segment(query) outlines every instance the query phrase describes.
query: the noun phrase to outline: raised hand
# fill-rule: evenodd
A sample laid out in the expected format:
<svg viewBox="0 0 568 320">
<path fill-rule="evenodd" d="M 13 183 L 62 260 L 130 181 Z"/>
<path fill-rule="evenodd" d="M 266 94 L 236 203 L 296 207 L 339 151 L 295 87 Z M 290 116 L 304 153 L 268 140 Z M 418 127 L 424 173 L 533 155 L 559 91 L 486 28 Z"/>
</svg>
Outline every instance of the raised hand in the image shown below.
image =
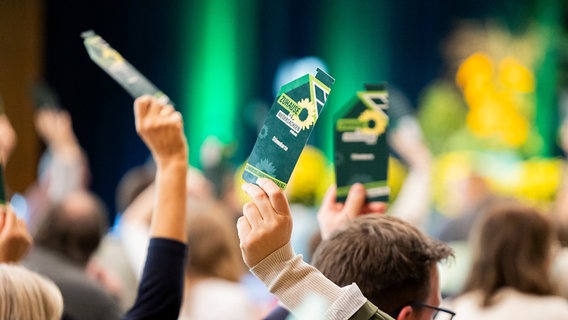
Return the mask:
<svg viewBox="0 0 568 320">
<path fill-rule="evenodd" d="M 341 228 L 350 220 L 360 215 L 374 213 L 385 213 L 387 209 L 387 204 L 383 202 L 370 202 L 366 203 L 366 195 L 364 186 L 360 183 L 354 183 L 349 192 L 345 203 L 336 202 L 336 186 L 332 185 L 328 189 L 318 212 L 317 217 L 320 227 L 321 236 L 323 240 L 327 239 L 336 230 Z"/>
<path fill-rule="evenodd" d="M 1 205 L 0 208 L 0 263 L 17 263 L 25 256 L 33 242 L 32 238 L 27 229 L 25 222 L 17 217 L 15 213 L 10 206 Z"/>
<path fill-rule="evenodd" d="M 157 165 L 163 164 L 164 161 L 175 160 L 182 160 L 187 164 L 188 151 L 186 139 L 183 130 L 183 122 L 181 114 L 174 109 L 171 105 L 164 105 L 158 99 L 148 96 L 144 96 L 136 99 L 134 108 L 135 116 L 136 130 L 151 151 Z"/>
<path fill-rule="evenodd" d="M 150 150 L 157 165 L 155 202 L 150 229 L 151 236 L 172 239 L 185 243 L 186 239 L 185 217 L 186 203 L 186 179 L 188 167 L 188 149 L 185 135 L 183 129 L 183 120 L 181 114 L 170 105 L 165 105 L 155 98 L 148 96 L 143 96 L 135 100 L 134 107 L 136 130 Z"/>
<path fill-rule="evenodd" d="M 257 180 L 258 185 L 247 183 L 242 186 L 242 189 L 251 197 L 252 201 L 247 203 L 243 207 L 243 215 L 239 218 L 237 223 L 238 233 L 240 240 L 240 245 L 244 260 L 248 267 L 253 267 L 273 252 L 285 245 L 290 241 L 292 229 L 292 219 L 289 206 L 288 201 L 284 193 L 273 181 L 265 178 L 261 178 Z"/>
<path fill-rule="evenodd" d="M 0 163 L 6 164 L 17 142 L 17 136 L 8 118 L 5 114 L 0 114 Z"/>
</svg>

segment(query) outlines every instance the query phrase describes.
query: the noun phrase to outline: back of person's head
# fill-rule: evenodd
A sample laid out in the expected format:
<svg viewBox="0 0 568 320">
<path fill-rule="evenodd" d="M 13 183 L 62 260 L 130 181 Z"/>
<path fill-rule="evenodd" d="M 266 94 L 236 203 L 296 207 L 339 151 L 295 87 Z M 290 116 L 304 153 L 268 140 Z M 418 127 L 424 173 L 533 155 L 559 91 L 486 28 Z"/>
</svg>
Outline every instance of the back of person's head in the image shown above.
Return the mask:
<svg viewBox="0 0 568 320">
<path fill-rule="evenodd" d="M 55 284 L 50 280 L 20 265 L 0 264 L 0 319 L 37 320 L 41 319 L 50 320 L 60 320 L 63 309 L 63 302 L 61 293 Z"/>
<path fill-rule="evenodd" d="M 395 217 L 384 215 L 365 215 L 352 220 L 345 228 L 335 233 L 327 240 L 321 242 L 314 254 L 312 262 L 322 273 L 339 286 L 344 286 L 355 282 L 367 298 L 381 309 L 391 315 L 404 306 L 414 302 L 425 301 L 430 291 L 430 279 L 432 268 L 436 268 L 436 264 L 452 255 L 452 250 L 445 244 L 429 237 L 410 224 Z"/>
<path fill-rule="evenodd" d="M 53 250 L 60 253 L 71 260 L 81 265 L 85 265 L 98 246 L 103 236 L 107 229 L 107 213 L 104 205 L 100 199 L 94 194 L 86 191 L 79 191 L 70 194 L 64 198 L 61 202 L 52 207 L 40 225 L 34 237 L 34 241 L 39 246 Z"/>
<path fill-rule="evenodd" d="M 186 264 L 186 275 L 194 278 L 203 277 L 218 278 L 235 282 L 239 281 L 244 272 L 244 267 L 239 246 L 239 242 L 234 223 L 226 212 L 222 212 L 227 208 L 214 202 L 207 201 L 199 203 L 196 198 L 189 206 L 187 223 L 188 225 L 188 257 Z"/>
<path fill-rule="evenodd" d="M 511 287 L 526 293 L 540 295 L 552 294 L 553 290 L 549 277 L 549 272 L 552 256 L 552 245 L 555 234 L 550 221 L 537 210 L 512 199 L 503 199 L 490 206 L 472 232 L 473 263 L 465 287 L 465 291 L 480 290 L 483 296 L 482 306 L 488 306 L 492 304 L 492 298 L 499 289 L 506 287 Z"/>
<path fill-rule="evenodd" d="M 118 184 L 115 196 L 116 202 L 115 206 L 118 213 L 123 213 L 126 209 L 136 198 L 143 191 L 151 184 L 154 182 L 155 178 L 156 168 L 154 162 L 149 162 L 142 165 L 131 168 L 123 175 Z"/>
</svg>

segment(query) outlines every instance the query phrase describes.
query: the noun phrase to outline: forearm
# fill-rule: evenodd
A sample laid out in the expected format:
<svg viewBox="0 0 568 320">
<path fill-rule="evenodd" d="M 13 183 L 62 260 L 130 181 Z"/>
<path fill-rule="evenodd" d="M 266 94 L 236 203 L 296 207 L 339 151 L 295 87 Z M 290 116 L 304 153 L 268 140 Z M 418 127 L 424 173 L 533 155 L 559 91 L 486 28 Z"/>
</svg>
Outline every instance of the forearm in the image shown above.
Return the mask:
<svg viewBox="0 0 568 320">
<path fill-rule="evenodd" d="M 274 252 L 251 269 L 252 272 L 266 285 L 270 292 L 276 295 L 286 308 L 294 312 L 304 301 L 308 294 L 315 294 L 324 299 L 328 307 L 324 315 L 324 319 L 349 319 L 367 300 L 358 289 L 356 285 L 352 285 L 341 288 L 329 280 L 314 267 L 304 262 L 300 255 L 295 255 L 291 246 L 288 244 Z"/>
<path fill-rule="evenodd" d="M 186 192 L 187 158 L 179 157 L 181 158 L 169 161 L 158 162 L 156 178 L 156 202 L 152 219 L 150 234 L 151 237 L 167 238 L 185 243 L 186 239 L 185 213 L 186 211 Z"/>
</svg>

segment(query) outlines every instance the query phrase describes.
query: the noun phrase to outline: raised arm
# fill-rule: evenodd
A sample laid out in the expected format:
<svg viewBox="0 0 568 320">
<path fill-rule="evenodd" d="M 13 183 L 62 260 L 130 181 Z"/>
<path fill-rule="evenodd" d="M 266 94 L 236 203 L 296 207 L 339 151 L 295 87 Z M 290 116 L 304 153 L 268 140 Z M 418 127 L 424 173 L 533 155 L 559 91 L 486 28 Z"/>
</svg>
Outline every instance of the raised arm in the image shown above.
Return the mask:
<svg viewBox="0 0 568 320">
<path fill-rule="evenodd" d="M 185 256 L 186 228 L 185 216 L 186 208 L 186 177 L 188 165 L 188 151 L 181 114 L 175 111 L 172 106 L 162 104 L 157 99 L 145 96 L 135 100 L 135 110 L 136 130 L 150 150 L 157 166 L 155 183 L 156 193 L 150 228 L 151 239 L 149 244 L 147 256 L 135 304 L 126 315 L 124 319 L 178 319 L 183 293 L 183 280 Z"/>
<path fill-rule="evenodd" d="M 136 130 L 151 152 L 157 166 L 156 180 L 155 184 L 156 190 L 156 196 L 150 231 L 150 237 L 168 238 L 185 243 L 186 239 L 185 233 L 186 183 L 186 176 L 188 168 L 188 151 L 186 139 L 183 130 L 183 121 L 180 113 L 175 111 L 171 105 L 163 105 L 156 99 L 145 96 L 135 100 L 135 108 Z"/>
<path fill-rule="evenodd" d="M 73 130 L 71 115 L 63 109 L 45 108 L 37 111 L 34 124 L 37 134 L 46 144 L 47 150 L 42 157 L 42 162 L 46 164 L 45 169 L 41 174 L 40 181 L 40 185 L 49 198 L 53 202 L 58 202 L 72 192 L 86 188 L 89 182 L 90 176 L 88 161 L 86 154 L 80 145 Z"/>
</svg>

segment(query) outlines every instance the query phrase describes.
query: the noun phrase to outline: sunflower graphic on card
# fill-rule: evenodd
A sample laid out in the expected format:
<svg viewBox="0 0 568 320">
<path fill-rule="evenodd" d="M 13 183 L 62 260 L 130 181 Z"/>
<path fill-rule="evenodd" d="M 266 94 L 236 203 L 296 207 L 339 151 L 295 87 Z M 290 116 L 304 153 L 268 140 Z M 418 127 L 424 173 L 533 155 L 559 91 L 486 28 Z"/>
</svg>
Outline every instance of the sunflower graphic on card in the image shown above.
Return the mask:
<svg viewBox="0 0 568 320">
<path fill-rule="evenodd" d="M 317 69 L 315 76 L 307 74 L 282 86 L 260 131 L 244 170 L 243 179 L 250 183 L 256 183 L 257 179 L 261 177 L 268 178 L 274 181 L 281 189 L 285 189 L 300 155 L 326 102 L 335 79 L 320 69 Z"/>
</svg>

